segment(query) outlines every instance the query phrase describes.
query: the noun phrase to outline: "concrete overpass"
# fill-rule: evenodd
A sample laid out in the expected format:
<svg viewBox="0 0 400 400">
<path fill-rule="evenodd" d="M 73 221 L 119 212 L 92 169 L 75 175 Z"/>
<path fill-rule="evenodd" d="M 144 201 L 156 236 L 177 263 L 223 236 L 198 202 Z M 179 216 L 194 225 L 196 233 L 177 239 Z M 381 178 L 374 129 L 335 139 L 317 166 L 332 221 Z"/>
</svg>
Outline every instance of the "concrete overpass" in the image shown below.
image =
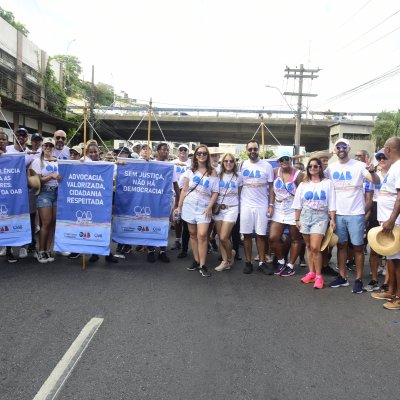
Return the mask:
<svg viewBox="0 0 400 400">
<path fill-rule="evenodd" d="M 257 117 L 215 116 L 169 115 L 157 115 L 156 118 L 167 140 L 177 142 L 232 143 L 245 143 L 252 138 L 259 126 L 260 121 Z M 143 114 L 120 115 L 99 113 L 96 116 L 96 131 L 103 136 L 118 139 L 128 139 L 143 118 Z M 301 145 L 306 147 L 307 151 L 311 151 L 329 147 L 329 135 L 330 127 L 335 121 L 324 119 L 304 119 L 302 125 Z M 295 123 L 294 118 L 271 118 L 265 117 L 264 122 L 267 127 L 282 145 L 292 145 L 294 141 Z M 146 116 L 133 136 L 132 140 L 147 140 L 148 121 Z M 157 141 L 163 139 L 157 124 L 153 117 L 151 128 L 151 139 Z M 270 133 L 265 129 L 265 144 L 278 144 Z M 255 137 L 261 141 L 261 129 Z"/>
</svg>

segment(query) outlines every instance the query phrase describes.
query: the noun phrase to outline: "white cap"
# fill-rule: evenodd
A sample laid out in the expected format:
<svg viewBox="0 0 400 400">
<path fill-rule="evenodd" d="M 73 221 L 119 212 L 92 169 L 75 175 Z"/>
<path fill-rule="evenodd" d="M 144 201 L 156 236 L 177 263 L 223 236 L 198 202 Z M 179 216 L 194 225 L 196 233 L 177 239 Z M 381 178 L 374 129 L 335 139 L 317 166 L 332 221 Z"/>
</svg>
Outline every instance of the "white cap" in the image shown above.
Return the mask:
<svg viewBox="0 0 400 400">
<path fill-rule="evenodd" d="M 340 143 L 347 144 L 345 145 L 350 146 L 350 144 L 349 140 L 343 138 L 339 138 L 334 144 L 334 146 L 338 145 Z"/>
<path fill-rule="evenodd" d="M 188 150 L 189 152 L 189 147 L 185 144 L 180 144 L 178 147 L 178 151 L 180 148 L 184 148 Z"/>
</svg>

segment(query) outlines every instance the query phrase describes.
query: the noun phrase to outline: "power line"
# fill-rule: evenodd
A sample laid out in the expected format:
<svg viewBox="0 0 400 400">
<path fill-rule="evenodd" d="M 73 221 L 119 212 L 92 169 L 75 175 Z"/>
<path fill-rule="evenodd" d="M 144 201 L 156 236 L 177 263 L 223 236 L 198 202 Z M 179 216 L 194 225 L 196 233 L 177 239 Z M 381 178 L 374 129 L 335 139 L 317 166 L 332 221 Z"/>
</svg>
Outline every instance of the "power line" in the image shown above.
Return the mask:
<svg viewBox="0 0 400 400">
<path fill-rule="evenodd" d="M 373 0 L 369 0 L 360 8 L 346 20 L 345 21 L 344 23 L 340 25 L 338 29 L 343 27 L 344 26 L 356 16 Z"/>
<path fill-rule="evenodd" d="M 400 26 L 396 28 L 390 32 L 370 43 L 364 46 L 358 50 L 358 52 L 374 44 L 379 41 L 388 36 L 394 32 L 400 29 Z"/>
<path fill-rule="evenodd" d="M 339 50 L 342 50 L 359 39 L 366 35 L 375 29 L 400 12 L 400 10 L 399 10 L 387 17 L 383 20 L 371 28 L 369 30 L 358 36 L 354 39 L 349 42 L 340 48 Z"/>
</svg>

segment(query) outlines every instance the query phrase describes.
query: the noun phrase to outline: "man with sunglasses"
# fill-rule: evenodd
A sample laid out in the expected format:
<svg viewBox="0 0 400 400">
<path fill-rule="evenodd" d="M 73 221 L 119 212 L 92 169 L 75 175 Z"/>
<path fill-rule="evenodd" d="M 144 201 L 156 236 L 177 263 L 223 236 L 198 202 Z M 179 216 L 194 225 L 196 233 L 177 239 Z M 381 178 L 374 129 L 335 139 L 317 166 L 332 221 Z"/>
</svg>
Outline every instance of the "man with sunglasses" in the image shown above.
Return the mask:
<svg viewBox="0 0 400 400">
<path fill-rule="evenodd" d="M 265 262 L 265 248 L 268 219 L 267 213 L 269 209 L 272 214 L 272 206 L 269 202 L 269 195 L 272 191 L 272 186 L 274 179 L 273 167 L 265 160 L 259 160 L 259 144 L 257 140 L 252 140 L 247 143 L 246 148 L 249 159 L 243 162 L 241 167 L 242 181 L 242 188 L 240 198 L 240 231 L 244 236 L 245 267 L 242 273 L 249 274 L 253 272 L 252 257 L 252 237 L 254 230 L 256 234 L 256 243 L 259 256 L 259 265 L 257 269 L 264 274 L 268 274 L 267 266 Z"/>
<path fill-rule="evenodd" d="M 352 292 L 355 293 L 363 293 L 363 287 L 362 276 L 364 264 L 364 250 L 363 252 L 366 207 L 363 186 L 365 178 L 373 183 L 379 184 L 380 179 L 376 173 L 373 165 L 368 163 L 366 164 L 349 158 L 350 148 L 350 143 L 347 139 L 341 138 L 334 143 L 334 150 L 339 160 L 329 165 L 325 171 L 325 176 L 333 181 L 337 201 L 336 224 L 336 232 L 338 236 L 338 258 L 339 274 L 337 278 L 328 285 L 333 288 L 349 286 L 347 278 L 346 267 L 345 263 L 348 255 L 348 240 L 352 243 L 355 256 L 356 272 L 356 277 Z"/>
<path fill-rule="evenodd" d="M 67 141 L 67 137 L 66 133 L 62 130 L 58 130 L 54 132 L 53 138 L 55 142 L 55 149 L 53 153 L 53 155 L 56 159 L 61 160 L 69 160 L 70 158 L 70 150 L 68 146 L 66 145 Z"/>
</svg>

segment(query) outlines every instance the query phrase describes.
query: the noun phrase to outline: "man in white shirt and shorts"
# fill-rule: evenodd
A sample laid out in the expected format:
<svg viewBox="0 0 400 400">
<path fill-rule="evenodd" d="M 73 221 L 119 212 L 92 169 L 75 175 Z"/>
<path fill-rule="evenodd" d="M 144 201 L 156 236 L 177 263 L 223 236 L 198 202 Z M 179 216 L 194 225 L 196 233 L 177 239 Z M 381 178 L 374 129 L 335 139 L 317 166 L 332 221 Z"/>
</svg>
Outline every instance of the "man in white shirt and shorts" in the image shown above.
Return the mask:
<svg viewBox="0 0 400 400">
<path fill-rule="evenodd" d="M 355 293 L 362 293 L 363 289 L 362 276 L 364 264 L 364 252 L 365 206 L 365 199 L 363 187 L 364 179 L 366 179 L 373 183 L 379 184 L 380 180 L 374 169 L 373 165 L 354 160 L 349 157 L 350 149 L 350 143 L 347 139 L 341 138 L 334 143 L 334 150 L 339 160 L 329 165 L 325 171 L 325 176 L 332 180 L 335 189 L 337 210 L 336 215 L 336 233 L 338 236 L 338 258 L 339 274 L 337 278 L 328 285 L 333 288 L 349 286 L 346 274 L 346 267 L 345 263 L 348 255 L 348 244 L 349 238 L 353 246 L 356 268 L 356 277 L 352 292 Z"/>
<path fill-rule="evenodd" d="M 269 192 L 272 191 L 272 186 L 274 178 L 273 167 L 265 160 L 259 160 L 259 144 L 257 140 L 252 140 L 247 143 L 246 148 L 249 159 L 243 162 L 240 171 L 242 178 L 242 188 L 240 198 L 240 231 L 244 236 L 245 267 L 242 273 L 249 274 L 253 272 L 252 257 L 252 239 L 253 233 L 255 230 L 257 248 L 260 259 L 258 269 L 261 272 L 268 274 L 267 266 L 265 262 L 265 248 L 269 206 Z"/>
</svg>

